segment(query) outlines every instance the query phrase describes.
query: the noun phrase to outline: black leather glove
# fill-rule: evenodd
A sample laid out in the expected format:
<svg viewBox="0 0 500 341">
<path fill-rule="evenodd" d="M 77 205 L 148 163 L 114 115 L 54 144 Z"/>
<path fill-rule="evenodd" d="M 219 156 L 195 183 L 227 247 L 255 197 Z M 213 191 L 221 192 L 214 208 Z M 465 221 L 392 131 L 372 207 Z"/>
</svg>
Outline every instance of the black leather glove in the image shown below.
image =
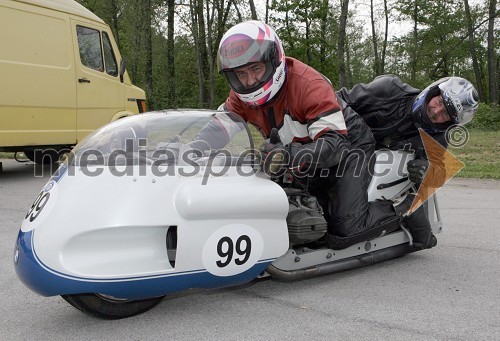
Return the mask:
<svg viewBox="0 0 500 341">
<path fill-rule="evenodd" d="M 421 183 L 424 179 L 429 166 L 429 161 L 425 159 L 413 159 L 415 160 L 411 160 L 407 163 L 407 167 L 408 175 L 409 179 L 417 185 Z"/>
<path fill-rule="evenodd" d="M 289 157 L 280 139 L 277 128 L 272 128 L 269 141 L 264 142 L 260 147 L 260 149 L 262 160 L 262 169 L 267 175 L 272 176 L 278 176 L 288 165 L 288 161 Z"/>
</svg>

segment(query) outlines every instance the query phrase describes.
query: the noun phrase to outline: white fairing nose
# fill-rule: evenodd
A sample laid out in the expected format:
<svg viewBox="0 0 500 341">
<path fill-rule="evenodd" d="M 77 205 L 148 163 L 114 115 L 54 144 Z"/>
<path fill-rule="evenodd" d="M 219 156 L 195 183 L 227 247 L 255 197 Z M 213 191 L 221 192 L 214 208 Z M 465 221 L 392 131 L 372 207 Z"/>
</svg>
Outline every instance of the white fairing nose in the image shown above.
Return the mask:
<svg viewBox="0 0 500 341">
<path fill-rule="evenodd" d="M 32 253 L 39 267 L 52 276 L 90 284 L 106 283 L 107 294 L 125 297 L 112 290 L 114 284 L 146 280 L 155 289 L 148 295 L 165 293 L 154 282 L 162 283 L 176 276 L 188 276 L 190 280 L 177 286 L 212 286 L 221 278 L 236 281 L 256 276 L 274 260 L 285 253 L 289 247 L 286 220 L 289 202 L 281 187 L 256 173 L 250 161 L 239 165 L 240 154 L 254 145 L 244 122 L 228 113 L 214 112 L 187 112 L 183 111 L 135 116 L 99 130 L 75 148 L 73 156 L 57 177 L 50 180 L 38 197 L 23 223 L 21 234 L 30 236 L 31 247 L 22 248 L 24 253 Z M 218 138 L 227 141 L 225 151 L 210 149 L 195 149 L 189 143 L 206 127 L 210 129 L 220 128 L 213 140 L 201 144 L 219 143 Z M 35 289 L 45 295 L 62 294 L 47 286 Z M 147 284 L 139 293 L 131 290 L 126 297 L 148 296 Z M 102 289 L 93 289 L 78 288 L 80 292 Z M 68 293 L 68 288 L 59 290 Z"/>
</svg>

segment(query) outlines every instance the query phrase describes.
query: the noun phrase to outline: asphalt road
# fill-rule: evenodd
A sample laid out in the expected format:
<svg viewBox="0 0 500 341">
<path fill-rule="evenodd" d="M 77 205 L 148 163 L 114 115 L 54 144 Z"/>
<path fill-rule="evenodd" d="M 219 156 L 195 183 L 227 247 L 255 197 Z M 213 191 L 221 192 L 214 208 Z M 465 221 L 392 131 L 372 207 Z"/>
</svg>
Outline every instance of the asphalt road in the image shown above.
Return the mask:
<svg viewBox="0 0 500 341">
<path fill-rule="evenodd" d="M 3 171 L 0 175 L 0 340 L 251 340 L 285 340 L 290 339 L 325 340 L 500 340 L 500 181 L 476 180 L 452 180 L 438 193 L 445 231 L 438 235 L 438 247 L 368 267 L 298 282 L 286 283 L 268 279 L 258 280 L 247 285 L 234 288 L 214 290 L 193 290 L 167 298 L 157 307 L 146 313 L 132 318 L 115 321 L 105 321 L 89 317 L 76 310 L 59 297 L 41 297 L 31 292 L 17 279 L 13 264 L 14 244 L 23 216 L 49 176 L 51 170 L 2 159 Z M 35 170 L 40 176 L 43 170 L 46 176 L 34 177 Z"/>
</svg>

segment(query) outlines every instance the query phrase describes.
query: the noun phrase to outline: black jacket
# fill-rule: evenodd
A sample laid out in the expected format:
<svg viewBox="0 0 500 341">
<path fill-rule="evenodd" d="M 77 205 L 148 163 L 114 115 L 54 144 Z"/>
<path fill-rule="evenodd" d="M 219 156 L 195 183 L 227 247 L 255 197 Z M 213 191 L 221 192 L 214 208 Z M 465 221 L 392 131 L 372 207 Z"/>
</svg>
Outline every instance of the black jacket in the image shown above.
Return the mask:
<svg viewBox="0 0 500 341">
<path fill-rule="evenodd" d="M 436 147 L 426 151 L 418 129 L 421 128 L 444 147 L 447 147 L 445 132 L 438 132 L 419 125 L 414 119 L 412 113 L 412 106 L 416 98 L 420 94 L 421 90 L 412 87 L 393 75 L 380 75 L 368 84 L 363 83 L 355 85 L 349 92 L 345 87 L 339 90 L 336 95 L 344 101 L 362 117 L 371 129 L 376 140 L 376 148 L 403 149 L 407 146 L 417 152 L 417 157 L 422 157 L 430 160 L 435 167 L 432 168 L 432 187 L 440 187 L 446 179 L 446 170 L 444 162 L 444 151 Z"/>
<path fill-rule="evenodd" d="M 416 98 L 422 91 L 402 82 L 398 77 L 391 75 L 380 75 L 368 84 L 362 83 L 355 85 L 350 91 L 345 88 L 340 89 L 336 95 L 343 100 L 363 118 L 372 131 L 377 143 L 377 148 L 402 149 L 404 145 L 410 143 L 413 149 L 417 150 L 422 147 L 422 142 L 417 128 L 422 128 L 437 141 L 446 148 L 445 133 L 432 131 L 420 126 L 414 121 L 412 113 L 412 106 Z"/>
</svg>

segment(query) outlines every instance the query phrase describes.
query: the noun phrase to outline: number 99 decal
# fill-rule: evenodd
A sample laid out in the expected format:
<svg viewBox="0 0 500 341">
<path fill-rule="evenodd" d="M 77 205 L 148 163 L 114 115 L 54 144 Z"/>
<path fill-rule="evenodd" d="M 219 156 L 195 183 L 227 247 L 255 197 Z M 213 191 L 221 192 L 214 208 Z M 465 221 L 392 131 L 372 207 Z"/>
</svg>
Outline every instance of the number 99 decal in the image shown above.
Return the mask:
<svg viewBox="0 0 500 341">
<path fill-rule="evenodd" d="M 209 272 L 217 276 L 230 276 L 238 274 L 247 270 L 257 263 L 261 256 L 263 251 L 263 241 L 261 236 L 255 229 L 250 226 L 241 224 L 231 224 L 223 227 L 215 231 L 207 240 L 204 246 L 202 256 L 204 265 Z"/>
<path fill-rule="evenodd" d="M 34 229 L 47 216 L 52 209 L 55 203 L 57 196 L 57 183 L 54 181 L 49 181 L 42 191 L 39 194 L 29 209 L 22 224 L 21 229 L 24 233 Z"/>
</svg>

